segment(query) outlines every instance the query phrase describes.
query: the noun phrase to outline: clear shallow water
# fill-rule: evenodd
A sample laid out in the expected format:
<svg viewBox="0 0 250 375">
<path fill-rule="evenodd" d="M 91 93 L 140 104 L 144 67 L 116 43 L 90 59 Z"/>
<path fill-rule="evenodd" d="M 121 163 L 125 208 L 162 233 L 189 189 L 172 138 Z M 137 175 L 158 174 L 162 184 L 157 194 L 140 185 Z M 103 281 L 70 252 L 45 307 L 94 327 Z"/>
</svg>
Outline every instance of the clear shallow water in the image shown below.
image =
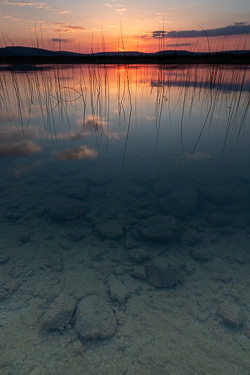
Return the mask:
<svg viewBox="0 0 250 375">
<path fill-rule="evenodd" d="M 249 169 L 249 68 L 180 66 L 175 67 L 142 66 L 120 67 L 76 66 L 72 67 L 51 67 L 40 71 L 4 72 L 1 76 L 1 138 L 0 142 L 1 198 L 1 350 L 4 354 L 1 363 L 3 373 L 34 374 L 81 374 L 84 367 L 87 374 L 222 374 L 250 374 L 250 364 L 247 352 L 250 348 L 249 251 L 250 228 Z M 79 327 L 84 324 L 79 316 L 82 302 L 91 296 L 97 296 L 108 305 L 115 329 L 103 339 L 103 328 L 108 320 L 106 316 L 94 317 L 91 339 Z M 55 314 L 53 302 L 59 295 L 66 302 L 58 308 L 65 313 L 71 304 L 69 297 L 61 294 L 67 290 L 77 305 L 69 313 L 58 326 L 49 323 L 46 313 Z"/>
</svg>

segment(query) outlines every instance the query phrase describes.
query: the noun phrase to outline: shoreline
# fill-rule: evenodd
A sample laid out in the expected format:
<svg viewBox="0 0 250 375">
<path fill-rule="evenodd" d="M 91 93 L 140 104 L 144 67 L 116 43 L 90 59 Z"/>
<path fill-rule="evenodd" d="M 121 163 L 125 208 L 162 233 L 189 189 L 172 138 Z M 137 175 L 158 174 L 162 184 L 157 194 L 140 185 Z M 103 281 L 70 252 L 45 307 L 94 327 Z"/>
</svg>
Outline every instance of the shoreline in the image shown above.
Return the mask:
<svg viewBox="0 0 250 375">
<path fill-rule="evenodd" d="M 148 55 L 136 56 L 124 56 L 120 55 L 110 56 L 58 56 L 0 56 L 0 65 L 7 64 L 19 64 L 23 65 L 28 64 L 97 64 L 226 64 L 235 65 L 250 64 L 250 53 L 249 52 L 240 55 L 229 53 L 217 55 L 219 56 L 208 54 L 200 56 L 181 56 L 177 54 L 152 56 Z"/>
</svg>

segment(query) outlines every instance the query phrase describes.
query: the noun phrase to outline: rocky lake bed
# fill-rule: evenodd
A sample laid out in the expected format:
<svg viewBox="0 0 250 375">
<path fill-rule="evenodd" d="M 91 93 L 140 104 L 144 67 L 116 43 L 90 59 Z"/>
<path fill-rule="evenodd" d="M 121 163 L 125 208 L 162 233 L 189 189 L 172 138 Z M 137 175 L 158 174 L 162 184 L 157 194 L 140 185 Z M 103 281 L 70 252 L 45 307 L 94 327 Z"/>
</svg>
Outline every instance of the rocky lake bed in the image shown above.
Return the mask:
<svg viewBox="0 0 250 375">
<path fill-rule="evenodd" d="M 90 172 L 80 177 L 78 171 L 72 172 L 70 185 L 64 179 L 65 171 L 52 175 L 56 184 L 50 187 L 41 169 L 39 181 L 25 172 L 15 176 L 16 182 L 10 189 L 8 173 L 1 181 L 2 202 L 1 209 L 0 274 L 0 364 L 1 374 L 37 375 L 82 374 L 156 374 L 183 375 L 250 374 L 250 295 L 249 291 L 250 241 L 250 219 L 246 197 L 249 184 L 238 182 L 236 191 L 220 183 L 203 182 L 202 188 L 190 183 L 187 189 L 180 186 L 177 172 L 170 185 L 167 178 L 161 177 L 155 172 L 147 175 L 136 170 L 130 171 L 128 180 Z M 185 177 L 185 166 L 178 164 L 176 168 L 181 169 Z"/>
</svg>

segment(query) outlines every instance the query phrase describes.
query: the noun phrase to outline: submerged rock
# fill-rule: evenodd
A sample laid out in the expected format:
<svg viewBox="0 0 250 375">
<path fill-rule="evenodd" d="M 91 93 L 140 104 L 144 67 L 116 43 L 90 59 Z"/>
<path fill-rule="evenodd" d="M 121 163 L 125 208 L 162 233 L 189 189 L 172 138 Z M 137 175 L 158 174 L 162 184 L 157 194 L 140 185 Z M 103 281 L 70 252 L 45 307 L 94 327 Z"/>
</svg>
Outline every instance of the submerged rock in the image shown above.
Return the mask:
<svg viewBox="0 0 250 375">
<path fill-rule="evenodd" d="M 125 242 L 125 247 L 128 249 L 132 249 L 137 247 L 138 245 L 136 241 L 130 237 L 126 239 Z"/>
<path fill-rule="evenodd" d="M 120 304 L 126 303 L 125 302 L 129 295 L 129 292 L 125 285 L 119 280 L 118 279 L 114 277 L 110 277 L 108 281 L 108 286 L 110 291 L 111 297 L 112 300 L 116 301 Z"/>
<path fill-rule="evenodd" d="M 87 340 L 100 338 L 103 339 L 113 336 L 117 328 L 117 323 L 114 315 L 112 310 L 107 302 L 100 298 L 96 296 L 90 296 L 85 298 L 78 303 L 76 314 L 76 331 L 82 338 Z"/>
<path fill-rule="evenodd" d="M 113 220 L 109 220 L 103 223 L 97 225 L 97 230 L 101 236 L 107 239 L 118 239 L 122 237 L 123 235 L 123 225 L 121 220 L 115 219 Z"/>
<path fill-rule="evenodd" d="M 8 253 L 0 251 L 0 264 L 8 263 L 6 262 L 9 260 L 10 256 Z"/>
<path fill-rule="evenodd" d="M 156 257 L 147 264 L 146 269 L 148 276 L 149 282 L 153 285 L 157 287 L 169 287 L 174 285 L 177 284 L 181 277 L 181 272 L 180 270 L 174 263 L 163 257 Z"/>
<path fill-rule="evenodd" d="M 220 206 L 232 205 L 234 201 L 234 196 L 232 190 L 226 186 L 216 185 L 210 185 L 201 189 L 200 192 L 203 198 L 207 199 L 207 200 Z"/>
<path fill-rule="evenodd" d="M 241 264 L 245 264 L 250 263 L 250 254 L 243 248 L 241 249 L 236 251 L 232 254 L 230 254 L 228 255 L 228 259 L 233 262 L 236 262 Z"/>
<path fill-rule="evenodd" d="M 20 282 L 12 279 L 9 275 L 6 275 L 6 276 L 2 274 L 1 276 L 0 274 L 0 302 L 1 302 L 6 298 L 12 294 L 17 290 L 20 285 Z"/>
<path fill-rule="evenodd" d="M 81 227 L 79 228 L 72 228 L 69 233 L 68 236 L 72 242 L 79 242 L 83 237 L 83 232 Z"/>
<path fill-rule="evenodd" d="M 191 189 L 181 189 L 168 195 L 164 201 L 163 207 L 166 213 L 170 215 L 173 215 L 179 218 L 184 218 L 194 213 L 197 208 L 199 201 L 199 197 L 197 193 L 193 190 Z"/>
<path fill-rule="evenodd" d="M 180 239 L 182 244 L 183 245 L 192 246 L 196 244 L 201 241 L 201 237 L 199 234 L 196 229 L 192 228 L 188 228 L 188 229 L 181 233 Z"/>
<path fill-rule="evenodd" d="M 53 271 L 60 272 L 63 270 L 63 261 L 62 257 L 58 254 L 50 254 L 46 259 L 45 265 Z"/>
<path fill-rule="evenodd" d="M 107 171 L 101 171 L 100 170 L 88 174 L 86 177 L 87 181 L 91 184 L 98 186 L 102 186 L 108 183 L 112 180 L 112 176 L 113 177 L 111 173 L 107 173 Z"/>
<path fill-rule="evenodd" d="M 82 354 L 86 351 L 86 347 L 81 343 L 82 342 L 78 339 L 72 343 L 71 348 L 74 353 L 74 354 L 79 355 L 84 355 Z"/>
<path fill-rule="evenodd" d="M 58 199 L 54 201 L 51 201 L 46 208 L 45 211 L 51 219 L 58 221 L 67 221 L 72 220 L 83 217 L 87 209 L 85 205 L 74 199 L 66 198 L 61 198 L 63 199 Z"/>
<path fill-rule="evenodd" d="M 200 248 L 198 249 L 194 249 L 196 250 L 192 251 L 191 256 L 192 254 L 193 259 L 200 261 L 210 261 L 212 258 L 212 254 L 207 251 L 207 250 Z"/>
<path fill-rule="evenodd" d="M 244 329 L 243 334 L 249 338 L 250 340 L 250 324 L 247 324 L 245 328 Z"/>
<path fill-rule="evenodd" d="M 169 241 L 173 240 L 176 236 L 177 235 L 178 225 L 177 221 L 175 217 L 171 215 L 160 215 L 158 216 L 154 216 L 150 217 L 147 219 L 142 221 L 139 225 L 138 229 L 142 236 L 147 239 L 158 240 L 164 240 Z"/>
<path fill-rule="evenodd" d="M 150 252 L 147 250 L 140 248 L 135 248 L 128 251 L 128 255 L 131 260 L 135 262 L 140 263 L 149 258 L 150 256 Z"/>
<path fill-rule="evenodd" d="M 49 375 L 51 374 L 47 372 L 45 368 L 39 365 L 40 366 L 36 366 L 30 373 L 29 371 L 29 375 Z"/>
<path fill-rule="evenodd" d="M 233 219 L 231 216 L 227 215 L 220 211 L 219 211 L 207 215 L 207 219 L 212 226 L 216 227 L 220 227 L 229 225 L 232 223 Z"/>
<path fill-rule="evenodd" d="M 169 187 L 167 185 L 160 181 L 157 181 L 152 184 L 152 189 L 155 194 L 161 196 L 167 195 L 169 192 Z"/>
<path fill-rule="evenodd" d="M 70 320 L 75 310 L 76 306 L 76 301 L 74 297 L 67 292 L 64 292 L 59 294 L 51 304 L 48 309 L 43 316 L 41 320 L 42 327 L 48 330 L 62 330 L 66 327 Z"/>
<path fill-rule="evenodd" d="M 132 270 L 132 276 L 139 279 L 145 280 L 147 277 L 147 275 L 145 267 L 141 265 L 142 266 L 134 266 Z"/>
<path fill-rule="evenodd" d="M 148 218 L 148 217 L 152 216 L 152 212 L 149 210 L 144 209 L 140 209 L 136 211 L 134 215 L 136 218 L 140 219 L 144 218 Z"/>
<path fill-rule="evenodd" d="M 107 250 L 105 247 L 97 247 L 95 248 L 91 248 L 88 252 L 88 253 L 92 260 L 99 260 L 102 256 Z"/>
<path fill-rule="evenodd" d="M 78 200 L 80 200 L 80 201 L 85 199 L 87 195 L 87 184 L 81 183 L 79 187 L 71 187 L 66 193 L 66 197 Z"/>
<path fill-rule="evenodd" d="M 149 177 L 143 172 L 139 170 L 134 170 L 130 172 L 129 175 L 130 180 L 136 183 L 144 185 L 144 184 L 148 184 L 150 181 Z"/>
<path fill-rule="evenodd" d="M 233 327 L 237 328 L 243 325 L 244 321 L 244 317 L 240 307 L 238 306 L 234 303 L 227 301 L 225 301 L 219 306 L 218 313 L 225 323 Z"/>
</svg>

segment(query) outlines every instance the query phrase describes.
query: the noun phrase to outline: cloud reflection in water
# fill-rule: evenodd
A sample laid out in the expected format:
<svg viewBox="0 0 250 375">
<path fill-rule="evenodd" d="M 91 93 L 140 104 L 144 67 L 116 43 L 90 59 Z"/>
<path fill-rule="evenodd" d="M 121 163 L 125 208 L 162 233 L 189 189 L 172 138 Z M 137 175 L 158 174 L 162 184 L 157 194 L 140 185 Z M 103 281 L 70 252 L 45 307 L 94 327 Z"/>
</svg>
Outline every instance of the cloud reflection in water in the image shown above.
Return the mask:
<svg viewBox="0 0 250 375">
<path fill-rule="evenodd" d="M 1 144 L 0 151 L 0 158 L 12 156 L 24 155 L 42 151 L 42 148 L 38 145 L 31 141 L 23 141 L 21 142 L 13 143 Z"/>
<path fill-rule="evenodd" d="M 57 160 L 62 161 L 78 160 L 90 158 L 96 158 L 98 155 L 98 153 L 94 150 L 89 149 L 86 145 L 82 145 L 84 146 L 80 146 L 73 148 L 67 149 L 63 151 L 60 151 L 55 154 Z"/>
</svg>

